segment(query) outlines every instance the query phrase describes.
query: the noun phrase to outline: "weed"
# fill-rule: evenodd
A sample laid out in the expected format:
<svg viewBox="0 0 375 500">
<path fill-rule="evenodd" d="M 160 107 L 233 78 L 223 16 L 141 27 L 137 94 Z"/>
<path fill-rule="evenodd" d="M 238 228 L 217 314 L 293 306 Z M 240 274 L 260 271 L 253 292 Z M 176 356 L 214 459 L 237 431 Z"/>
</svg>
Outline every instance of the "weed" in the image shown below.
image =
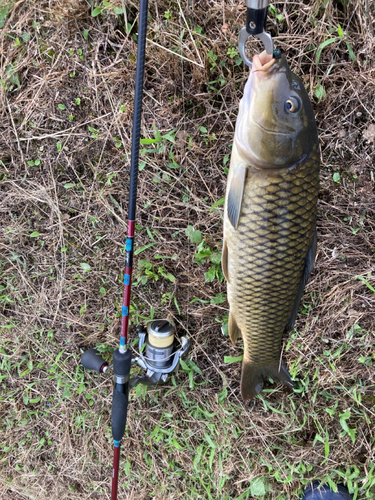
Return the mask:
<svg viewBox="0 0 375 500">
<path fill-rule="evenodd" d="M 238 48 L 234 46 L 233 47 L 229 47 L 227 51 L 227 56 L 228 54 L 230 58 L 235 60 L 235 64 L 239 66 L 240 65 L 242 64 L 242 59 L 240 55 L 239 56 Z"/>
<path fill-rule="evenodd" d="M 211 282 L 217 279 L 220 283 L 223 282 L 224 278 L 221 267 L 221 252 L 213 250 L 208 246 L 203 239 L 199 244 L 196 250 L 194 257 L 194 262 L 199 264 L 204 265 L 208 262 L 214 264 L 204 274 L 206 282 Z"/>
<path fill-rule="evenodd" d="M 136 276 L 137 280 L 133 286 L 138 286 L 139 284 L 144 285 L 149 281 L 158 281 L 160 277 L 163 277 L 172 283 L 175 283 L 176 280 L 173 274 L 165 270 L 163 266 L 159 266 L 157 267 L 147 260 L 145 259 L 140 259 L 138 262 L 138 272 Z"/>
<path fill-rule="evenodd" d="M 323 49 L 330 45 L 339 41 L 341 44 L 341 41 L 345 41 L 348 51 L 351 60 L 355 62 L 356 60 L 352 47 L 349 41 L 346 39 L 347 35 L 342 29 L 342 28 L 339 23 L 337 29 L 338 35 L 339 36 L 327 39 L 319 45 L 316 55 L 315 63 L 318 65 L 320 61 L 321 56 Z"/>
<path fill-rule="evenodd" d="M 341 180 L 341 177 L 339 173 L 337 172 L 336 171 L 333 175 L 333 181 L 338 184 L 340 184 Z"/>
</svg>

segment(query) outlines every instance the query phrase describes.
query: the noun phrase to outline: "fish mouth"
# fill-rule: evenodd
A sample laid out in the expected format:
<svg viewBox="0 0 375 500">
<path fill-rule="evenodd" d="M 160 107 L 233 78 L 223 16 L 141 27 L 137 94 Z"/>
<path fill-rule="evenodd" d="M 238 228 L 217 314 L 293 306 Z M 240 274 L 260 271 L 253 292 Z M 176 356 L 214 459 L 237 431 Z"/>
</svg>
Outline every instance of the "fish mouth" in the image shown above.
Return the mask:
<svg viewBox="0 0 375 500">
<path fill-rule="evenodd" d="M 255 121 L 254 120 L 254 124 L 260 128 L 262 130 L 268 134 L 277 135 L 288 136 L 291 134 L 287 132 L 283 132 L 276 129 L 274 130 L 269 129 L 260 124 L 259 122 Z"/>
<path fill-rule="evenodd" d="M 255 54 L 253 58 L 253 63 L 252 72 L 254 73 L 260 71 L 265 72 L 275 64 L 276 60 L 273 56 L 269 54 L 268 55 L 266 51 L 264 51 L 260 54 Z"/>
</svg>

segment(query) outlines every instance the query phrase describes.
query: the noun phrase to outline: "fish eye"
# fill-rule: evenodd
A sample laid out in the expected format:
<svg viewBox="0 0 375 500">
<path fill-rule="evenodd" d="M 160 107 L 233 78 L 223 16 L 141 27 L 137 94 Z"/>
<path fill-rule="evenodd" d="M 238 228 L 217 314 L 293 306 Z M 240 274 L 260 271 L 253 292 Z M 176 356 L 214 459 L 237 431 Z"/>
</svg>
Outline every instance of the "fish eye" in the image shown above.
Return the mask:
<svg viewBox="0 0 375 500">
<path fill-rule="evenodd" d="M 286 100 L 285 104 L 285 108 L 287 112 L 291 113 L 295 113 L 299 111 L 301 107 L 301 104 L 299 99 L 295 97 L 290 97 Z"/>
</svg>

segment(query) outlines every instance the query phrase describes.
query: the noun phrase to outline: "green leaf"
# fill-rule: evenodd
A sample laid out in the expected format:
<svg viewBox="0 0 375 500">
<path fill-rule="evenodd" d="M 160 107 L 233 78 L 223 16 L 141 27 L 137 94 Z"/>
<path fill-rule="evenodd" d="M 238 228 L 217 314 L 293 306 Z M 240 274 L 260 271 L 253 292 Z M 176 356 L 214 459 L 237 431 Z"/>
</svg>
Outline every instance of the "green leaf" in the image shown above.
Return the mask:
<svg viewBox="0 0 375 500">
<path fill-rule="evenodd" d="M 124 11 L 122 7 L 114 7 L 114 9 L 113 9 L 115 13 L 115 14 L 120 15 L 124 13 Z"/>
<path fill-rule="evenodd" d="M 80 265 L 83 270 L 87 272 L 89 272 L 91 270 L 91 266 L 89 264 L 85 263 L 81 263 Z"/>
<path fill-rule="evenodd" d="M 216 296 L 211 298 L 211 304 L 220 304 L 226 301 L 227 297 L 225 293 L 218 293 Z"/>
<path fill-rule="evenodd" d="M 81 103 L 81 99 L 80 98 L 76 98 L 75 101 L 77 105 L 80 105 Z"/>
<path fill-rule="evenodd" d="M 324 88 L 321 84 L 318 84 L 314 93 L 314 94 L 319 100 L 323 99 L 326 95 L 326 92 Z"/>
<path fill-rule="evenodd" d="M 243 359 L 243 355 L 236 357 L 228 356 L 224 356 L 224 363 L 229 364 L 237 362 L 242 360 Z"/>
<path fill-rule="evenodd" d="M 343 38 L 344 37 L 344 33 L 340 24 L 338 24 L 338 34 L 340 38 Z"/>
<path fill-rule="evenodd" d="M 206 134 L 208 133 L 207 129 L 203 126 L 202 125 L 199 129 L 202 133 Z"/>
<path fill-rule="evenodd" d="M 140 139 L 140 143 L 143 144 L 152 144 L 158 142 L 156 139 L 146 138 L 142 138 L 144 139 Z"/>
<path fill-rule="evenodd" d="M 61 110 L 65 110 L 66 108 L 64 104 L 58 104 L 58 108 Z"/>
<path fill-rule="evenodd" d="M 225 204 L 225 197 L 218 199 L 212 206 L 211 205 L 210 212 L 214 210 L 213 209 L 219 206 L 221 206 Z"/>
<path fill-rule="evenodd" d="M 360 363 L 367 364 L 368 359 L 369 358 L 362 356 L 358 358 L 358 362 Z"/>
<path fill-rule="evenodd" d="M 102 8 L 100 7 L 96 7 L 92 12 L 92 17 L 96 17 L 102 12 Z"/>
<path fill-rule="evenodd" d="M 173 283 L 175 283 L 176 279 L 175 278 L 172 274 L 167 272 L 161 267 L 158 268 L 158 273 Z"/>
<path fill-rule="evenodd" d="M 68 183 L 64 185 L 64 188 L 67 189 L 74 187 L 76 185 L 73 183 Z"/>
<path fill-rule="evenodd" d="M 186 236 L 190 239 L 192 243 L 200 243 L 202 240 L 202 235 L 200 230 L 195 230 L 193 226 L 189 225 L 188 226 L 185 231 Z"/>
<path fill-rule="evenodd" d="M 216 267 L 211 267 L 208 271 L 204 273 L 205 280 L 206 282 L 210 282 L 214 281 L 216 275 L 215 268 Z"/>
<path fill-rule="evenodd" d="M 368 282 L 365 278 L 361 276 L 357 276 L 356 278 L 360 280 L 374 293 L 375 293 L 375 288 L 369 283 Z"/>
<path fill-rule="evenodd" d="M 187 363 L 182 359 L 180 359 L 180 365 L 183 370 L 187 371 L 191 370 L 190 369 Z"/>
<path fill-rule="evenodd" d="M 85 29 L 83 32 L 83 36 L 85 40 L 88 40 L 88 29 Z"/>
<path fill-rule="evenodd" d="M 27 161 L 27 164 L 30 166 L 34 166 L 35 164 L 35 162 L 33 161 Z"/>
<path fill-rule="evenodd" d="M 38 160 L 34 160 L 36 161 L 34 162 L 37 167 L 40 163 L 42 161 L 40 159 L 36 159 Z"/>
<path fill-rule="evenodd" d="M 316 65 L 318 65 L 320 60 L 321 54 L 323 49 L 329 45 L 335 42 L 340 38 L 336 37 L 324 41 L 323 43 L 319 45 L 316 56 Z"/>
<path fill-rule="evenodd" d="M 151 243 L 150 243 L 142 247 L 137 249 L 134 251 L 134 255 L 138 255 L 139 254 L 145 250 L 155 245 L 156 243 L 157 242 L 153 243 L 155 242 Z"/>
<path fill-rule="evenodd" d="M 333 180 L 334 182 L 339 184 L 341 179 L 341 177 L 339 173 L 337 172 L 336 171 L 333 175 Z"/>
<path fill-rule="evenodd" d="M 159 131 L 155 125 L 153 123 L 154 135 L 155 139 L 157 142 L 161 142 L 162 138 L 162 137 Z"/>
<path fill-rule="evenodd" d="M 270 4 L 269 6 L 269 10 L 272 15 L 276 16 L 277 12 L 277 11 L 273 4 Z"/>
<path fill-rule="evenodd" d="M 15 42 L 13 44 L 14 48 L 16 46 L 19 46 L 21 43 L 19 39 L 20 38 L 16 38 Z"/>
<path fill-rule="evenodd" d="M 216 264 L 220 264 L 221 262 L 221 253 L 217 252 L 213 252 L 210 256 L 210 259 L 212 263 Z"/>
<path fill-rule="evenodd" d="M 30 236 L 31 237 L 37 237 L 40 233 L 37 231 L 35 231 L 31 233 Z"/>
<path fill-rule="evenodd" d="M 349 54 L 350 58 L 355 62 L 356 61 L 356 57 L 354 53 L 350 43 L 347 41 L 346 40 L 346 44 Z"/>
<path fill-rule="evenodd" d="M 107 185 L 111 186 L 112 184 L 111 179 L 117 175 L 117 173 L 111 173 L 113 174 L 109 174 L 107 179 L 106 184 Z"/>
<path fill-rule="evenodd" d="M 58 152 L 60 152 L 62 148 L 62 144 L 61 142 L 57 142 L 56 145 Z"/>
<path fill-rule="evenodd" d="M 353 427 L 353 429 L 349 429 L 348 433 L 351 438 L 353 443 L 355 443 L 355 435 L 356 431 Z"/>
<path fill-rule="evenodd" d="M 253 480 L 252 480 L 250 484 L 250 491 L 251 495 L 256 497 L 259 496 L 264 496 L 266 492 L 266 490 L 263 478 L 257 478 Z"/>
<path fill-rule="evenodd" d="M 176 129 L 173 129 L 173 130 L 169 132 L 161 137 L 173 143 L 177 142 L 176 141 L 175 136 Z"/>
<path fill-rule="evenodd" d="M 329 456 L 329 452 L 330 448 L 329 444 L 329 440 L 326 438 L 324 445 L 325 443 L 325 457 L 328 458 Z"/>
<path fill-rule="evenodd" d="M 181 315 L 181 311 L 177 301 L 176 297 L 174 297 L 174 303 L 179 314 L 180 315 Z"/>
</svg>

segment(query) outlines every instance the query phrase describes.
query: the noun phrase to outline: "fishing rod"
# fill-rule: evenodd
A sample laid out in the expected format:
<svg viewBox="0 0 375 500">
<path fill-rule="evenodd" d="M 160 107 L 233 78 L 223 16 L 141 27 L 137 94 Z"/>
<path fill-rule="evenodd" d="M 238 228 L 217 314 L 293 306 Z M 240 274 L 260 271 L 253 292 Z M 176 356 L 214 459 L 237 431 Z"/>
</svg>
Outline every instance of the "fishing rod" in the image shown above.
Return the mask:
<svg viewBox="0 0 375 500">
<path fill-rule="evenodd" d="M 147 386 L 160 384 L 166 382 L 170 374 L 177 369 L 181 359 L 187 356 L 190 346 L 190 340 L 182 335 L 180 348 L 175 341 L 176 328 L 172 320 L 162 319 L 149 321 L 144 325 L 138 325 L 137 330 L 139 341 L 139 357 L 133 357 L 128 345 L 129 316 L 134 239 L 138 173 L 143 90 L 148 4 L 148 0 L 141 0 L 140 3 L 135 91 L 130 173 L 129 201 L 127 235 L 125 250 L 125 263 L 121 328 L 119 348 L 113 352 L 113 361 L 114 383 L 112 403 L 111 421 L 114 449 L 111 500 L 117 500 L 120 451 L 121 442 L 126 426 L 129 391 L 140 383 Z M 82 355 L 81 362 L 84 368 L 103 373 L 108 371 L 108 364 L 96 349 L 90 349 Z M 135 362 L 147 372 L 144 376 L 138 376 L 130 379 L 131 362 Z"/>
</svg>

